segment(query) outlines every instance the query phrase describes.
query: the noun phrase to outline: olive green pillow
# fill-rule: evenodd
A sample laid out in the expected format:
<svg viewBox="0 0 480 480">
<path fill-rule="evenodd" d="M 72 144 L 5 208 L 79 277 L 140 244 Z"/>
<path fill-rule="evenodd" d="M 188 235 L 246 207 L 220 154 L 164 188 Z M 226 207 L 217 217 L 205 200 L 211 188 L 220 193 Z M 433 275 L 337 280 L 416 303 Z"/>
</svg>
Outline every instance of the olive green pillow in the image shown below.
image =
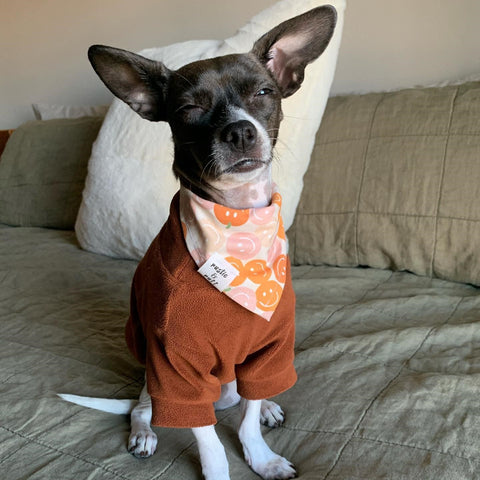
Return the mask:
<svg viewBox="0 0 480 480">
<path fill-rule="evenodd" d="M 457 86 L 411 89 L 396 92 L 335 97 L 329 100 L 316 140 L 294 226 L 289 233 L 293 261 L 297 264 L 327 264 L 341 266 L 366 266 L 411 271 L 418 274 L 480 285 L 480 81 Z"/>
<path fill-rule="evenodd" d="M 84 117 L 76 119 L 59 119 L 29 122 L 17 128 L 10 137 L 0 160 L 0 223 L 16 226 L 47 227 L 62 229 L 73 229 L 83 190 L 91 148 L 101 126 L 103 118 Z"/>
</svg>

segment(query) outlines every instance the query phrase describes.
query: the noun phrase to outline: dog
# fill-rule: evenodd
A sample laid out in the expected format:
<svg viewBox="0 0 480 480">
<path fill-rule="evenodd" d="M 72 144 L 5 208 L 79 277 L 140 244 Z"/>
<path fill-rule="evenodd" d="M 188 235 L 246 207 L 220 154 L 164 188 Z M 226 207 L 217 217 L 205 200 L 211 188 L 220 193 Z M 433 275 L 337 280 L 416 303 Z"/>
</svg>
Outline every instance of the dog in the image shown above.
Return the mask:
<svg viewBox="0 0 480 480">
<path fill-rule="evenodd" d="M 131 413 L 131 433 L 127 449 L 138 457 L 148 457 L 156 451 L 157 438 L 150 425 L 192 428 L 198 446 L 203 476 L 208 480 L 226 480 L 230 478 L 226 453 L 214 429 L 213 409 L 223 409 L 240 403 L 241 419 L 238 433 L 247 464 L 264 479 L 287 479 L 296 477 L 296 470 L 290 462 L 272 451 L 261 435 L 260 422 L 273 427 L 283 424 L 285 414 L 277 404 L 265 399 L 291 387 L 297 378 L 293 369 L 294 299 L 287 258 L 279 249 L 275 258 L 283 262 L 278 274 L 284 282 L 279 288 L 268 279 L 271 290 L 262 294 L 269 299 L 275 289 L 277 306 L 274 311 L 267 300 L 258 299 L 260 282 L 272 269 L 260 260 L 261 269 L 249 277 L 257 289 L 257 302 L 249 308 L 225 294 L 236 281 L 244 263 L 232 257 L 211 261 L 212 257 L 194 247 L 186 251 L 185 244 L 194 243 L 188 232 L 201 235 L 203 228 L 210 228 L 210 215 L 225 225 L 222 233 L 235 228 L 245 213 L 256 216 L 255 228 L 265 226 L 264 218 L 277 215 L 276 234 L 284 238 L 279 209 L 280 201 L 271 176 L 272 153 L 282 118 L 281 100 L 295 93 L 301 87 L 306 66 L 322 54 L 332 37 L 336 21 L 336 9 L 326 4 L 282 23 L 258 39 L 249 53 L 229 55 L 193 62 L 173 72 L 163 64 L 121 49 L 97 45 L 90 47 L 88 55 L 94 70 L 109 89 L 144 119 L 169 122 L 174 144 L 173 170 L 181 185 L 180 192 L 172 202 L 170 217 L 137 269 L 132 286 L 131 314 L 127 327 L 127 342 L 132 352 L 146 367 L 146 382 L 137 402 L 61 395 L 64 400 L 114 413 Z M 223 354 L 214 342 L 221 343 L 228 352 Z M 246 253 L 237 241 L 239 258 Z M 202 209 L 200 219 L 195 217 L 196 208 Z M 210 272 L 202 273 L 202 264 Z"/>
</svg>

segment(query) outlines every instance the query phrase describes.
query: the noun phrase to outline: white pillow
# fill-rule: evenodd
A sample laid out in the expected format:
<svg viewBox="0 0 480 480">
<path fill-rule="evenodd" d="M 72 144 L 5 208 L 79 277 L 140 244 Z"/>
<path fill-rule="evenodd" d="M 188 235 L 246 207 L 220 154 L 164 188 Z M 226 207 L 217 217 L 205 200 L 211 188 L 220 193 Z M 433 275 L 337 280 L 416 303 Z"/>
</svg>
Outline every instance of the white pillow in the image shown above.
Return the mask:
<svg viewBox="0 0 480 480">
<path fill-rule="evenodd" d="M 105 116 L 110 105 L 82 106 L 60 105 L 51 104 L 35 103 L 32 106 L 36 120 L 46 120 L 62 118 L 78 118 L 86 116 L 101 117 Z"/>
<path fill-rule="evenodd" d="M 140 259 L 168 216 L 170 201 L 179 186 L 172 173 L 173 146 L 169 126 L 163 122 L 155 123 L 144 120 L 117 98 L 109 110 L 92 150 L 83 197 L 75 228 L 79 242 L 84 249 L 114 257 Z M 284 120 L 281 125 L 275 155 L 274 178 L 283 196 L 282 212 L 286 229 L 292 224 L 303 185 L 303 176 L 308 166 L 315 138 L 328 97 L 334 73 L 343 27 L 345 0 L 330 0 L 338 15 L 335 33 L 328 47 L 319 59 L 306 68 L 305 79 L 299 91 L 283 101 Z M 222 41 L 193 41 L 140 51 L 146 57 L 164 62 L 168 68 L 175 69 L 195 60 L 233 53 L 248 52 L 259 37 L 283 21 L 326 3 L 322 0 L 282 0 L 254 17 L 232 37 Z"/>
</svg>

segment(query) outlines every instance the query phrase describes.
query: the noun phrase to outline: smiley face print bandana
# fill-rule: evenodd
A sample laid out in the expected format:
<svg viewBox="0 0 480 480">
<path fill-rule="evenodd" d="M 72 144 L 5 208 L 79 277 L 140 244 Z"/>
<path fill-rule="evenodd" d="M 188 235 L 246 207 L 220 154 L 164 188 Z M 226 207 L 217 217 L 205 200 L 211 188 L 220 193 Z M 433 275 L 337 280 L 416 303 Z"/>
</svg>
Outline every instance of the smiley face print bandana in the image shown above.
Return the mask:
<svg viewBox="0 0 480 480">
<path fill-rule="evenodd" d="M 180 191 L 180 218 L 187 249 L 198 267 L 198 272 L 220 291 L 245 308 L 269 321 L 279 303 L 285 283 L 287 266 L 287 244 L 281 214 L 281 196 L 276 190 L 273 194 L 271 204 L 267 207 L 243 209 L 233 209 L 201 198 L 190 191 L 182 187 Z"/>
</svg>

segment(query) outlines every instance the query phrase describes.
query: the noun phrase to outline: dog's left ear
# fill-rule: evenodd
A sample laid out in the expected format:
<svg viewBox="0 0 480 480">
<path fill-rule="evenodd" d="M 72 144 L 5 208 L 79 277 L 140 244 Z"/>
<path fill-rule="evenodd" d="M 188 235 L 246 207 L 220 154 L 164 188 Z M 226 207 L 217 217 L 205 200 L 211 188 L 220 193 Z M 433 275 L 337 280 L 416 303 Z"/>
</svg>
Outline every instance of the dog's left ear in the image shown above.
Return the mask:
<svg viewBox="0 0 480 480">
<path fill-rule="evenodd" d="M 284 98 L 291 95 L 300 88 L 304 78 L 304 70 L 306 65 L 318 58 L 324 51 L 333 35 L 337 17 L 335 7 L 326 5 L 311 10 L 303 14 L 283 22 L 256 41 L 251 51 L 262 62 L 275 78 Z"/>
</svg>

